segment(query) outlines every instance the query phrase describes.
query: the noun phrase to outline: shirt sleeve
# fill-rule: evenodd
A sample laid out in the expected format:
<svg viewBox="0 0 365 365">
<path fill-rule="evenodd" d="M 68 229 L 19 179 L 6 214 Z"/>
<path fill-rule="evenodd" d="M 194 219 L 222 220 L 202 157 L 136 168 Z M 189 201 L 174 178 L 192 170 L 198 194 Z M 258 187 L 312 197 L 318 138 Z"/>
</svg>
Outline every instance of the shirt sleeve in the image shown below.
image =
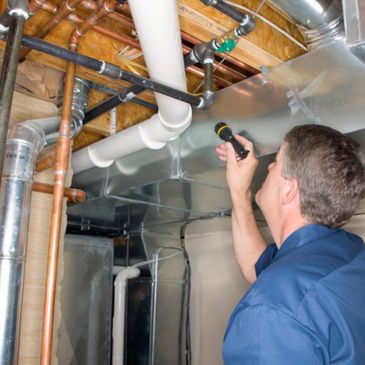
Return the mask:
<svg viewBox="0 0 365 365">
<path fill-rule="evenodd" d="M 296 320 L 283 312 L 263 305 L 253 307 L 249 307 L 241 311 L 237 312 L 226 334 L 223 346 L 223 356 L 225 365 L 307 365 L 325 365 L 329 364 L 328 353 L 324 345 L 313 332 Z"/>
<path fill-rule="evenodd" d="M 265 268 L 269 266 L 276 255 L 278 251 L 277 247 L 274 243 L 270 243 L 266 248 L 260 257 L 255 265 L 256 276 L 258 277 Z"/>
</svg>

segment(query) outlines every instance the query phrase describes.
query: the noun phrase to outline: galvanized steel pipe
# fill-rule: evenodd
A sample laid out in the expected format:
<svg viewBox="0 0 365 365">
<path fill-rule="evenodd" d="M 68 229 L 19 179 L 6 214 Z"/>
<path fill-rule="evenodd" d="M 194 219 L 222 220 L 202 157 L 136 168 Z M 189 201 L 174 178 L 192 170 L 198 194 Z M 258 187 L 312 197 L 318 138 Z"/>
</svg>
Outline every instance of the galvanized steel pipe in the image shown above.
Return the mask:
<svg viewBox="0 0 365 365">
<path fill-rule="evenodd" d="M 11 129 L 6 145 L 0 193 L 0 312 L 0 365 L 7 365 L 17 364 L 21 302 L 28 227 L 30 202 L 34 167 L 37 156 L 44 144 L 44 133 L 40 127 L 21 123 Z"/>
</svg>

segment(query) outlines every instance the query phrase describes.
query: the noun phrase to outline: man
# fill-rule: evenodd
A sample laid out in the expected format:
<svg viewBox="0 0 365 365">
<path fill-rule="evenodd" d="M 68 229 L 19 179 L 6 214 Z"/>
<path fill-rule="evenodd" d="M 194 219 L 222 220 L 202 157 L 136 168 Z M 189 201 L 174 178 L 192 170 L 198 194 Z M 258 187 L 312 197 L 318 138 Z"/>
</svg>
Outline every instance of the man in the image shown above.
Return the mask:
<svg viewBox="0 0 365 365">
<path fill-rule="evenodd" d="M 227 162 L 227 179 L 233 203 L 232 218 L 232 230 L 235 255 L 243 275 L 252 285 L 235 309 L 228 324 L 223 346 L 224 365 L 365 365 L 365 257 L 364 244 L 360 238 L 339 228 L 349 220 L 365 193 L 365 153 L 355 141 L 330 128 L 317 125 L 297 126 L 287 133 L 274 162 L 269 165 L 267 178 L 254 198 L 264 215 L 276 244 L 266 245 L 257 227 L 251 205 L 251 182 L 258 162 L 255 157 L 252 143 L 243 137 L 237 136 L 238 141 L 251 152 L 245 160 L 238 161 L 231 144 L 227 143 L 216 148 L 220 159 Z"/>
</svg>

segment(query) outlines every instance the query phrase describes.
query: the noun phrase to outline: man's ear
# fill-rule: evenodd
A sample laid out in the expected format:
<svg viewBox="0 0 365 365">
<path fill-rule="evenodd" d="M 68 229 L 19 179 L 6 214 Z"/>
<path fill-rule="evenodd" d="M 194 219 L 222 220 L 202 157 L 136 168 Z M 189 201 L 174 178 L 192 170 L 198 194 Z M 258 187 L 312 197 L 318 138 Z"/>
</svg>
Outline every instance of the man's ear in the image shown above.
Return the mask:
<svg viewBox="0 0 365 365">
<path fill-rule="evenodd" d="M 293 202 L 297 199 L 299 199 L 299 192 L 298 183 L 296 179 L 294 178 L 287 178 L 289 179 L 285 179 L 283 193 L 283 204 L 288 204 Z"/>
</svg>

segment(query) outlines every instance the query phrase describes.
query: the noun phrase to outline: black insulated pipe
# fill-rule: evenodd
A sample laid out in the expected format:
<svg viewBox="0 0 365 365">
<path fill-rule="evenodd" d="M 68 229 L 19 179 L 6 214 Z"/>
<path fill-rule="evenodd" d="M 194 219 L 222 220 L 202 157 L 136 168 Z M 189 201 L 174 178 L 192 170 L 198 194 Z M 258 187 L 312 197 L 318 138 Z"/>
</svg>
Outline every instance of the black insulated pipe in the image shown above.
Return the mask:
<svg viewBox="0 0 365 365">
<path fill-rule="evenodd" d="M 247 34 L 251 32 L 254 28 L 255 24 L 253 18 L 249 15 L 242 12 L 238 10 L 234 7 L 226 3 L 222 0 L 201 0 L 205 5 L 214 7 L 215 8 L 239 23 L 244 26 L 245 30 L 245 34 Z"/>
<path fill-rule="evenodd" d="M 40 51 L 77 64 L 94 70 L 101 74 L 114 78 L 124 80 L 151 90 L 168 96 L 195 106 L 199 106 L 201 103 L 201 98 L 195 96 L 190 94 L 159 83 L 123 70 L 119 66 L 102 61 L 97 60 L 87 56 L 82 55 L 62 47 L 51 44 L 42 40 L 24 35 L 21 43 L 26 47 Z"/>
<path fill-rule="evenodd" d="M 134 85 L 127 88 L 122 92 L 114 95 L 91 109 L 85 113 L 85 117 L 83 120 L 84 125 L 99 116 L 107 112 L 120 104 L 128 101 L 134 99 L 137 94 L 145 90 L 143 87 Z"/>
<path fill-rule="evenodd" d="M 204 96 L 208 96 L 213 93 L 213 70 L 214 72 L 213 66 L 213 62 L 214 58 L 213 57 L 211 58 L 206 58 L 204 64 L 204 70 L 205 74 L 204 83 Z"/>
<path fill-rule="evenodd" d="M 9 30 L 7 35 L 7 39 L 0 79 L 0 174 L 2 171 L 5 145 L 7 136 L 9 121 L 14 89 L 19 56 L 25 20 L 24 16 L 19 16 L 15 14 L 10 17 Z"/>
<path fill-rule="evenodd" d="M 199 107 L 201 109 L 209 109 L 212 105 L 214 101 L 213 80 L 214 66 L 214 54 L 211 50 L 207 49 L 204 56 L 204 90 L 203 94 L 202 103 Z"/>
</svg>

